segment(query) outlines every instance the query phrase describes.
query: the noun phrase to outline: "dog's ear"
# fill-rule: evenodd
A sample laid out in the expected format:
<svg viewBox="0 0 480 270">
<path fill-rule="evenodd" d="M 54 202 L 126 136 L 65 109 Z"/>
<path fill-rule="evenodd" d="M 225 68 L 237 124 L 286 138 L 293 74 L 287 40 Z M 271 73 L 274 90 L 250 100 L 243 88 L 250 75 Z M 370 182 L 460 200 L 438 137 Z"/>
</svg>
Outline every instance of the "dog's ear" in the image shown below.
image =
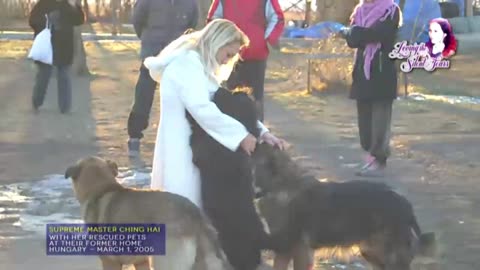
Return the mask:
<svg viewBox="0 0 480 270">
<path fill-rule="evenodd" d="M 118 175 L 118 166 L 115 161 L 110 160 L 106 160 L 107 163 L 112 172 L 115 177 Z"/>
<path fill-rule="evenodd" d="M 68 167 L 65 173 L 65 177 L 66 179 L 70 178 L 74 179 L 78 178 L 80 172 L 80 168 L 79 164 L 75 164 L 77 165 L 73 165 L 69 167 Z"/>
</svg>

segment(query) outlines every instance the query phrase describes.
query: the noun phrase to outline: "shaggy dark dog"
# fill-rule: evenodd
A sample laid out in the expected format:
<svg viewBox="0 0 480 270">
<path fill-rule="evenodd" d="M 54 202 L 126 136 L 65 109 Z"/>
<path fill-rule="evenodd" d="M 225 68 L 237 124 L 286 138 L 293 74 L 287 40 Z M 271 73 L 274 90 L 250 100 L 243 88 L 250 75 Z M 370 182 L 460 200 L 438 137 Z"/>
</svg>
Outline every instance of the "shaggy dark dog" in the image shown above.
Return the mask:
<svg viewBox="0 0 480 270">
<path fill-rule="evenodd" d="M 265 231 L 262 223 L 255 209 L 251 158 L 241 149 L 234 152 L 226 148 L 215 140 L 200 127 L 187 111 L 187 116 L 192 126 L 191 145 L 193 153 L 194 164 L 199 168 L 202 181 L 202 195 L 203 207 L 219 234 L 219 239 L 227 257 L 236 270 L 255 270 L 260 262 L 261 251 L 265 246 L 268 236 Z M 250 98 L 248 92 L 239 90 L 231 92 L 221 87 L 216 93 L 213 100 L 221 111 L 242 123 L 253 136 L 258 137 L 260 132 L 257 126 L 257 118 L 254 101 Z"/>
<path fill-rule="evenodd" d="M 408 200 L 384 184 L 365 181 L 353 181 L 340 183 L 328 182 L 319 182 L 313 177 L 308 175 L 290 159 L 287 153 L 265 144 L 257 146 L 253 156 L 256 164 L 255 173 L 255 185 L 263 190 L 265 194 L 265 202 L 270 202 L 259 207 L 269 223 L 279 222 L 277 215 L 286 216 L 283 224 L 272 230 L 272 237 L 278 243 L 274 246 L 280 247 L 276 251 L 282 254 L 289 254 L 294 246 L 302 241 L 308 246 L 314 250 L 322 248 L 330 251 L 351 251 L 353 246 L 377 270 L 409 270 L 413 258 L 418 254 L 431 255 L 434 247 L 434 233 L 423 234 L 419 226 L 412 207 Z M 285 207 L 277 207 L 283 203 Z"/>
</svg>

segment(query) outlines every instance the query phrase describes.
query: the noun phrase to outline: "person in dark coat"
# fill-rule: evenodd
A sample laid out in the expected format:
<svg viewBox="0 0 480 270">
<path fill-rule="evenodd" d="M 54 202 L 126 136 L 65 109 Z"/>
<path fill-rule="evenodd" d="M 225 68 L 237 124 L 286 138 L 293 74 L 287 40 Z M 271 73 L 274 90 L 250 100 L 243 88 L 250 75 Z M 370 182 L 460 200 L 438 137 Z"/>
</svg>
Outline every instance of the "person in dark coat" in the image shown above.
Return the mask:
<svg viewBox="0 0 480 270">
<path fill-rule="evenodd" d="M 351 26 L 343 28 L 340 33 L 346 40 L 349 47 L 356 48 L 355 62 L 352 76 L 353 80 L 349 98 L 355 99 L 357 103 L 358 123 L 361 147 L 367 152 L 365 164 L 357 174 L 361 176 L 383 176 L 390 152 L 390 133 L 393 101 L 397 98 L 397 70 L 394 60 L 389 58 L 389 54 L 393 49 L 398 29 L 401 24 L 401 12 L 394 0 L 361 0 L 354 10 L 351 17 Z"/>
<path fill-rule="evenodd" d="M 53 68 L 54 65 L 57 70 L 58 105 L 61 113 L 68 113 L 71 108 L 71 102 L 72 96 L 70 70 L 73 60 L 73 48 L 74 44 L 73 31 L 74 27 L 83 24 L 85 20 L 85 15 L 79 3 L 74 0 L 39 0 L 35 5 L 30 13 L 29 22 L 30 27 L 34 30 L 34 38 L 45 28 L 47 21 L 47 16 L 52 35 L 51 39 L 53 52 L 53 65 L 45 64 L 37 61 L 35 62 L 38 68 L 33 92 L 32 103 L 33 107 L 36 112 L 43 103 Z"/>
<path fill-rule="evenodd" d="M 198 20 L 198 8 L 196 0 L 137 0 L 134 7 L 132 21 L 133 26 L 137 36 L 141 41 L 140 57 L 142 60 L 139 70 L 139 74 L 135 88 L 135 92 L 133 104 L 128 118 L 127 129 L 129 138 L 127 143 L 128 147 L 128 154 L 131 158 L 140 156 L 141 140 L 144 137 L 143 132 L 148 128 L 151 110 L 156 90 L 158 86 L 157 82 L 152 79 L 147 69 L 143 64 L 144 60 L 148 57 L 157 55 L 170 43 L 179 37 L 188 30 L 196 27 Z"/>
</svg>

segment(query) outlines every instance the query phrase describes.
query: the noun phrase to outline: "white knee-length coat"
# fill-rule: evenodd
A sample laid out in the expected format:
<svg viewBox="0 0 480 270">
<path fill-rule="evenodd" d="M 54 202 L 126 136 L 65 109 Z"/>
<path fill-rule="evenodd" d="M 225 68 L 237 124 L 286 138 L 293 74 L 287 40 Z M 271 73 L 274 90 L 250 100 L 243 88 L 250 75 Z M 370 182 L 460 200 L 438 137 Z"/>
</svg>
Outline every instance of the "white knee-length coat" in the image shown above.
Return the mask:
<svg viewBox="0 0 480 270">
<path fill-rule="evenodd" d="M 248 134 L 246 128 L 236 120 L 229 116 L 222 113 L 212 101 L 213 96 L 219 87 L 218 83 L 209 78 L 205 73 L 199 54 L 191 49 L 187 51 L 180 51 L 163 58 L 157 57 L 147 58 L 144 63 L 153 78 L 160 83 L 160 119 L 158 128 L 153 161 L 151 188 L 158 189 L 178 194 L 189 199 L 200 208 L 202 208 L 200 186 L 200 176 L 198 168 L 193 164 L 190 143 L 191 129 L 184 110 L 189 111 L 192 116 L 207 133 L 224 146 L 233 151 L 237 149 L 242 141 Z M 259 121 L 259 126 L 263 133 L 268 131 Z"/>
</svg>

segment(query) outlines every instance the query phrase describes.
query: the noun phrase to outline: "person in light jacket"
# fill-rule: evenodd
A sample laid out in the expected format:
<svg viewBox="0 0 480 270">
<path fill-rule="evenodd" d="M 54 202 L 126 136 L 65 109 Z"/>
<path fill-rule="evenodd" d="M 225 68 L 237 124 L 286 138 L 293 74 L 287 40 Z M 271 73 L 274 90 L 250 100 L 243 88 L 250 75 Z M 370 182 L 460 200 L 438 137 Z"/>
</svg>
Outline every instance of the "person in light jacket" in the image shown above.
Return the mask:
<svg viewBox="0 0 480 270">
<path fill-rule="evenodd" d="M 253 89 L 254 95 L 259 113 L 259 120 L 264 121 L 264 87 L 267 59 L 269 55 L 269 48 L 277 48 L 281 36 L 284 28 L 284 15 L 278 0 L 213 0 L 208 14 L 207 21 L 208 22 L 216 18 L 222 18 L 227 19 L 235 23 L 248 37 L 251 45 L 241 50 L 241 59 L 237 64 L 234 70 L 227 81 L 227 86 L 232 89 L 241 86 L 246 86 Z"/>
<path fill-rule="evenodd" d="M 32 107 L 36 113 L 43 104 L 46 93 L 53 68 L 56 67 L 57 73 L 58 105 L 61 113 L 67 113 L 71 110 L 72 96 L 71 76 L 70 71 L 73 60 L 74 50 L 74 39 L 73 35 L 74 27 L 85 23 L 85 15 L 78 1 L 72 0 L 39 0 L 35 5 L 32 10 L 29 17 L 29 25 L 34 31 L 34 38 L 46 27 L 48 16 L 48 24 L 51 30 L 52 35 L 51 39 L 53 54 L 53 66 L 36 61 L 37 71 L 32 98 Z"/>
<path fill-rule="evenodd" d="M 141 40 L 141 46 L 140 57 L 142 62 L 147 57 L 156 55 L 168 44 L 180 36 L 188 29 L 195 28 L 198 20 L 198 7 L 195 0 L 136 0 L 134 8 L 132 21 L 136 34 Z M 147 70 L 142 63 L 139 70 L 139 76 L 135 88 L 135 92 L 133 104 L 128 118 L 127 127 L 129 139 L 127 144 L 129 156 L 134 157 L 140 156 L 141 140 L 143 137 L 143 132 L 148 126 L 155 91 L 157 87 L 157 83 L 150 78 Z"/>
<path fill-rule="evenodd" d="M 186 113 L 186 109 L 197 123 L 213 138 L 221 144 L 232 151 L 236 151 L 240 148 L 250 155 L 255 149 L 258 140 L 246 130 L 245 126 L 233 118 L 221 112 L 212 99 L 222 80 L 222 76 L 227 77 L 229 73 L 222 73 L 220 67 L 227 65 L 231 67 L 235 64 L 240 49 L 248 44 L 248 37 L 229 20 L 219 19 L 211 22 L 201 30 L 185 34 L 170 44 L 156 57 L 149 57 L 145 59 L 144 63 L 150 74 L 160 85 L 160 118 L 153 162 L 151 188 L 158 189 L 177 194 L 187 198 L 202 209 L 201 182 L 199 170 L 193 163 L 190 142 L 191 128 Z M 259 120 L 258 125 L 262 131 L 259 139 L 265 142 L 283 149 L 287 146 L 285 141 L 274 136 L 269 131 Z M 260 252 L 257 259 L 260 260 Z"/>
</svg>

